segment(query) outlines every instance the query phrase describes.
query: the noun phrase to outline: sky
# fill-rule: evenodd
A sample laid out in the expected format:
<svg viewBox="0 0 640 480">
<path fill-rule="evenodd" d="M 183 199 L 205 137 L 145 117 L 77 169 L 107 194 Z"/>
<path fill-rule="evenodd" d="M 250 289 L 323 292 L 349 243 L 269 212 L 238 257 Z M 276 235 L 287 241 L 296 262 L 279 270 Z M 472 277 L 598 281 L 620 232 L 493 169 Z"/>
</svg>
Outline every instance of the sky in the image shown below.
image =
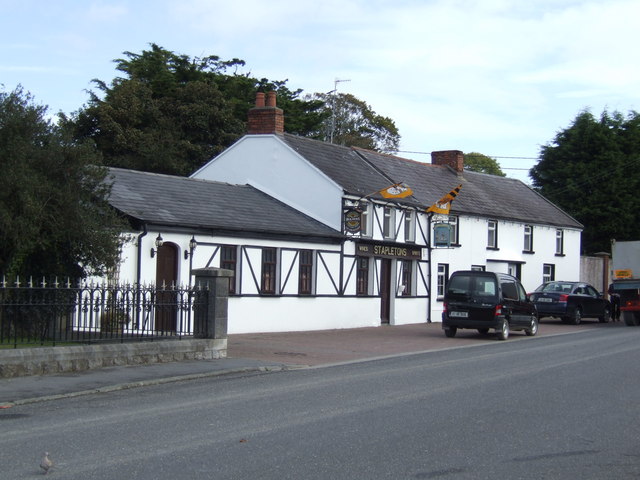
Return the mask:
<svg viewBox="0 0 640 480">
<path fill-rule="evenodd" d="M 113 60 L 124 57 L 123 52 L 140 53 L 154 43 L 175 53 L 197 58 L 215 54 L 223 59 L 241 58 L 253 77 L 287 81 L 287 87 L 308 93 L 336 91 L 353 95 L 369 104 L 376 113 L 394 120 L 401 136 L 399 156 L 429 163 L 431 150 L 478 152 L 495 158 L 508 176 L 530 183 L 527 170 L 537 163 L 541 146 L 552 143 L 558 132 L 569 127 L 577 115 L 587 108 L 597 117 L 605 110 L 626 113 L 640 110 L 640 54 L 636 32 L 640 31 L 640 0 L 448 0 L 175 0 L 0 0 L 0 91 L 10 92 L 20 84 L 39 104 L 48 106 L 50 114 L 74 112 L 87 102 L 94 78 L 108 83 L 118 75 Z"/>
</svg>

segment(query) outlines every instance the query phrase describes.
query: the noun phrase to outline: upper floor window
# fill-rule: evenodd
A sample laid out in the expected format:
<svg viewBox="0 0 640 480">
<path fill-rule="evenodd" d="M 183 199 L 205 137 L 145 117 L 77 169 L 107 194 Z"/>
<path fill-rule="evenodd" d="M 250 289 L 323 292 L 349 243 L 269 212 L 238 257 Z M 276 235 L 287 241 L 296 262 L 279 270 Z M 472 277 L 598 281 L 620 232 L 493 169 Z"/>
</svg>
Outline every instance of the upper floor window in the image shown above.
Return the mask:
<svg viewBox="0 0 640 480">
<path fill-rule="evenodd" d="M 533 252 L 533 226 L 531 225 L 525 225 L 524 228 L 524 242 L 523 251 L 529 253 Z"/>
<path fill-rule="evenodd" d="M 261 293 L 266 294 L 276 294 L 277 268 L 277 248 L 264 248 L 262 251 L 262 265 L 261 288 Z"/>
<path fill-rule="evenodd" d="M 360 229 L 361 236 L 368 237 L 366 236 L 371 236 L 371 217 L 370 212 L 371 208 L 371 203 L 360 203 L 359 208 L 361 212 L 361 231 Z"/>
<path fill-rule="evenodd" d="M 405 242 L 409 242 L 411 243 L 415 242 L 416 232 L 416 212 L 412 210 L 406 210 L 405 213 L 404 226 Z"/>
<path fill-rule="evenodd" d="M 368 295 L 369 291 L 368 287 L 369 273 L 369 257 L 356 257 L 357 266 L 356 287 L 356 295 Z"/>
<path fill-rule="evenodd" d="M 562 229 L 557 229 L 556 232 L 556 255 L 563 255 L 564 253 L 564 248 L 563 243 L 564 237 L 563 233 L 564 233 Z"/>
<path fill-rule="evenodd" d="M 223 245 L 221 249 L 220 268 L 230 270 L 234 272 L 234 274 L 229 280 L 229 294 L 236 294 L 236 283 L 237 261 L 237 246 Z"/>
<path fill-rule="evenodd" d="M 487 248 L 496 249 L 498 248 L 498 222 L 494 220 L 488 220 L 488 235 Z"/>
<path fill-rule="evenodd" d="M 302 295 L 310 295 L 312 292 L 313 266 L 313 250 L 299 250 L 299 280 L 298 293 Z"/>
<path fill-rule="evenodd" d="M 383 237 L 386 239 L 393 239 L 395 236 L 395 209 L 392 207 L 384 207 L 383 212 Z"/>
<path fill-rule="evenodd" d="M 459 217 L 457 216 L 450 215 L 448 221 L 450 228 L 450 245 L 459 245 Z"/>
</svg>

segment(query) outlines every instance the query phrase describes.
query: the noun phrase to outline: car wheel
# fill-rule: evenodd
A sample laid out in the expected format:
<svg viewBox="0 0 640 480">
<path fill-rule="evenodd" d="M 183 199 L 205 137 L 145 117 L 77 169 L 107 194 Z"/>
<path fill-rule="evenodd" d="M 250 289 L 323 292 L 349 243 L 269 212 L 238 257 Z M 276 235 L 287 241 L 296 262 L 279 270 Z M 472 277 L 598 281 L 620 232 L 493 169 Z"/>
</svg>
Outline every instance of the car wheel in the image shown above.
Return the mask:
<svg viewBox="0 0 640 480">
<path fill-rule="evenodd" d="M 582 315 L 581 309 L 578 307 L 576 307 L 574 314 L 571 318 L 570 323 L 574 325 L 578 325 L 581 323 Z"/>
<path fill-rule="evenodd" d="M 524 329 L 527 336 L 534 336 L 537 334 L 538 328 L 538 320 L 536 316 L 532 314 L 530 322 L 530 326 L 528 329 Z"/>
<path fill-rule="evenodd" d="M 603 314 L 600 318 L 599 316 L 599 322 L 602 323 L 607 323 L 610 321 L 611 317 L 611 313 L 609 308 L 607 307 L 605 307 Z"/>
<path fill-rule="evenodd" d="M 448 327 L 444 329 L 445 336 L 449 338 L 453 338 L 456 334 L 457 332 L 457 328 L 455 327 Z"/>
<path fill-rule="evenodd" d="M 478 328 L 477 330 L 480 334 L 484 335 L 488 333 L 489 329 L 487 328 Z"/>
<path fill-rule="evenodd" d="M 640 324 L 638 320 L 638 317 L 636 312 L 628 311 L 623 311 L 622 313 L 622 317 L 625 324 L 625 325 L 630 326 L 637 326 Z"/>
<path fill-rule="evenodd" d="M 510 330 L 509 329 L 509 324 L 508 322 L 505 318 L 502 322 L 501 326 L 497 329 L 497 338 L 500 340 L 507 340 L 509 337 Z"/>
</svg>

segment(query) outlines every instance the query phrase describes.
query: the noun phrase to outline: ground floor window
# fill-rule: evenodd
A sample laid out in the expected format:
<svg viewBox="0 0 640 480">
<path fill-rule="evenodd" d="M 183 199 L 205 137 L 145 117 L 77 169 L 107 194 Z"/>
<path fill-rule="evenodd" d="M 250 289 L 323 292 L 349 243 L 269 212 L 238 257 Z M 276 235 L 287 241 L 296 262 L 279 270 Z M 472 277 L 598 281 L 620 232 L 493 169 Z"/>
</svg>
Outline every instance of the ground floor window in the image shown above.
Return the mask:
<svg viewBox="0 0 640 480">
<path fill-rule="evenodd" d="M 544 264 L 543 267 L 543 283 L 555 280 L 555 265 L 551 264 Z"/>
<path fill-rule="evenodd" d="M 261 294 L 276 294 L 277 264 L 277 248 L 264 248 L 262 251 L 262 265 L 261 288 Z"/>
<path fill-rule="evenodd" d="M 236 294 L 236 283 L 237 261 L 237 246 L 225 245 L 221 247 L 221 253 L 220 268 L 230 270 L 234 272 L 234 274 L 229 280 L 229 294 Z"/>
<path fill-rule="evenodd" d="M 437 298 L 443 298 L 444 296 L 449 275 L 449 264 L 438 264 L 437 275 Z"/>
<path fill-rule="evenodd" d="M 299 250 L 299 272 L 298 293 L 302 295 L 308 295 L 312 294 L 313 265 L 313 250 Z"/>
<path fill-rule="evenodd" d="M 357 257 L 357 269 L 356 292 L 357 295 L 368 295 L 369 271 L 369 257 Z"/>
<path fill-rule="evenodd" d="M 412 293 L 412 286 L 413 266 L 413 262 L 410 260 L 401 260 L 401 267 L 402 268 L 401 275 L 401 296 L 410 296 Z"/>
</svg>

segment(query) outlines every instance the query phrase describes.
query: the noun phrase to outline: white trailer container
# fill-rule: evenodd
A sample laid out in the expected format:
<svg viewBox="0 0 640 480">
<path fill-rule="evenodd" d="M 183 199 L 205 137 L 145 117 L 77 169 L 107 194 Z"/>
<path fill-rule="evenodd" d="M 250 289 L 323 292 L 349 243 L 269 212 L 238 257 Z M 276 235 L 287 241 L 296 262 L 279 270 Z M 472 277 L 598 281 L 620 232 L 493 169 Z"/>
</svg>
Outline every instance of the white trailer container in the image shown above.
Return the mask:
<svg viewBox="0 0 640 480">
<path fill-rule="evenodd" d="M 612 240 L 612 261 L 613 279 L 612 281 L 613 293 L 620 295 L 620 307 L 622 318 L 627 326 L 640 326 L 640 241 L 618 241 Z"/>
</svg>

